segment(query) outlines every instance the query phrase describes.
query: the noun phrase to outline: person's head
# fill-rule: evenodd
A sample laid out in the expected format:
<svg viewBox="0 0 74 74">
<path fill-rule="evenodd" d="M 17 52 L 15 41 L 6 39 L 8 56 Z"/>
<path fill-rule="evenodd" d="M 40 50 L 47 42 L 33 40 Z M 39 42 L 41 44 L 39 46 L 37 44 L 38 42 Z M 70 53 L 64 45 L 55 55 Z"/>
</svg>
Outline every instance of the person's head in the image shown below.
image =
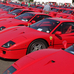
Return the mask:
<svg viewBox="0 0 74 74">
<path fill-rule="evenodd" d="M 44 4 L 44 2 L 41 3 Z"/>
<path fill-rule="evenodd" d="M 49 5 L 48 1 L 46 4 Z"/>
</svg>

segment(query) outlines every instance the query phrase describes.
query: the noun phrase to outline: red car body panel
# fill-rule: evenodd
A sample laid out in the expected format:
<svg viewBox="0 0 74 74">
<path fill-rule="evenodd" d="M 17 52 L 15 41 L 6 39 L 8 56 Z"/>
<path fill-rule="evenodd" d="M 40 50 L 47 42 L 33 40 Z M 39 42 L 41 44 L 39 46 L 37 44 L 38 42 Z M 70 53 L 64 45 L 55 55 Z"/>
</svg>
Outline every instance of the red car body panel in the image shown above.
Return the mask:
<svg viewBox="0 0 74 74">
<path fill-rule="evenodd" d="M 73 66 L 74 60 L 73 59 L 74 55 L 69 53 L 65 51 L 60 49 L 61 50 L 49 49 L 43 49 L 45 50 L 41 50 L 33 52 L 23 57 L 19 60 L 17 61 L 13 64 L 11 66 L 16 69 L 13 73 L 12 71 L 12 74 L 22 74 L 20 73 L 24 74 L 26 73 L 29 74 L 40 74 L 38 73 L 43 74 L 73 74 L 74 72 L 73 67 L 74 69 L 74 64 Z M 6 70 L 10 72 L 8 73 L 11 73 L 9 69 Z M 7 72 L 6 72 L 2 74 L 7 74 Z"/>
</svg>

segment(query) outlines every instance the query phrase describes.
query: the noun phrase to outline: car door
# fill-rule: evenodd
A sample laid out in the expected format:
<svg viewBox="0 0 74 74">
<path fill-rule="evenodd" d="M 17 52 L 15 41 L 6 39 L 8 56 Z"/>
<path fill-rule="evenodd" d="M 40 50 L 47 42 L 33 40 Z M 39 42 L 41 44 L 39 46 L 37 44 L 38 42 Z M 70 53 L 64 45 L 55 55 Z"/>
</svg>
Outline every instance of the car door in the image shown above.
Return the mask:
<svg viewBox="0 0 74 74">
<path fill-rule="evenodd" d="M 63 42 L 66 41 L 67 43 L 67 47 L 68 47 L 73 44 L 74 44 L 74 23 L 72 22 L 65 22 L 61 24 L 60 25 L 53 33 L 54 35 L 54 48 L 63 48 Z M 63 34 L 59 35 L 55 35 L 55 33 L 58 31 L 59 31 Z"/>
</svg>

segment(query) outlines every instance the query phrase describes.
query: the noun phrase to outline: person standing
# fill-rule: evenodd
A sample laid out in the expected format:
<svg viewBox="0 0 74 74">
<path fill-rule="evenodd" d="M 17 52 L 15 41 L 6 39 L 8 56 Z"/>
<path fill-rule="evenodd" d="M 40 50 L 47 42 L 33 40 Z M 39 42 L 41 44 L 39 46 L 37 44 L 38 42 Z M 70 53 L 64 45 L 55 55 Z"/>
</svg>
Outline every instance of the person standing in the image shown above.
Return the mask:
<svg viewBox="0 0 74 74">
<path fill-rule="evenodd" d="M 34 6 L 36 6 L 36 0 L 34 3 Z"/>
<path fill-rule="evenodd" d="M 29 0 L 28 6 L 29 8 L 31 4 Z"/>
<path fill-rule="evenodd" d="M 44 6 L 43 11 L 44 9 L 44 13 L 49 14 L 49 10 L 50 12 L 51 10 L 49 3 L 46 3 Z"/>
</svg>

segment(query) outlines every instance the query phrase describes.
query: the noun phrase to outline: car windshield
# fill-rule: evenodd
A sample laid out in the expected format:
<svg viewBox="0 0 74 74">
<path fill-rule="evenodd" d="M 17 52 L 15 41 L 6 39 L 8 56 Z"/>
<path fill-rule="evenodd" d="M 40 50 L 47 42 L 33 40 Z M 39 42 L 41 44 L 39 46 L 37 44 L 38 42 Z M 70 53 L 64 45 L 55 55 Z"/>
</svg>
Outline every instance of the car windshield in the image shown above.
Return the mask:
<svg viewBox="0 0 74 74">
<path fill-rule="evenodd" d="M 2 74 L 11 74 L 17 70 L 12 66 L 11 66 Z"/>
<path fill-rule="evenodd" d="M 3 10 L 7 11 L 10 11 L 14 9 L 14 7 L 9 7 Z"/>
<path fill-rule="evenodd" d="M 32 6 L 30 7 L 35 8 L 37 6 Z"/>
<path fill-rule="evenodd" d="M 8 14 L 17 15 L 21 12 L 23 11 L 19 9 L 17 9 L 13 11 L 8 13 Z"/>
<path fill-rule="evenodd" d="M 50 11 L 58 12 L 59 9 L 53 9 Z"/>
<path fill-rule="evenodd" d="M 60 7 L 63 8 L 67 8 L 65 7 Z"/>
<path fill-rule="evenodd" d="M 0 4 L 0 7 L 4 7 L 5 5 Z"/>
<path fill-rule="evenodd" d="M 14 18 L 16 19 L 24 21 L 28 21 L 36 14 L 29 13 L 26 13 L 22 14 Z"/>
<path fill-rule="evenodd" d="M 70 14 L 74 11 L 67 10 L 67 11 L 62 12 L 64 13 Z"/>
<path fill-rule="evenodd" d="M 23 3 L 23 6 L 28 6 L 26 4 L 24 5 Z"/>
<path fill-rule="evenodd" d="M 44 19 L 38 22 L 31 25 L 30 28 L 36 29 L 36 30 L 48 33 L 50 33 L 55 27 L 56 26 L 61 22 L 54 20 L 46 18 L 47 19 Z"/>
<path fill-rule="evenodd" d="M 3 7 L 0 8 L 3 9 L 10 7 L 11 6 L 5 6 Z"/>
<path fill-rule="evenodd" d="M 74 44 L 66 49 L 65 50 L 65 51 L 74 55 Z"/>
</svg>

